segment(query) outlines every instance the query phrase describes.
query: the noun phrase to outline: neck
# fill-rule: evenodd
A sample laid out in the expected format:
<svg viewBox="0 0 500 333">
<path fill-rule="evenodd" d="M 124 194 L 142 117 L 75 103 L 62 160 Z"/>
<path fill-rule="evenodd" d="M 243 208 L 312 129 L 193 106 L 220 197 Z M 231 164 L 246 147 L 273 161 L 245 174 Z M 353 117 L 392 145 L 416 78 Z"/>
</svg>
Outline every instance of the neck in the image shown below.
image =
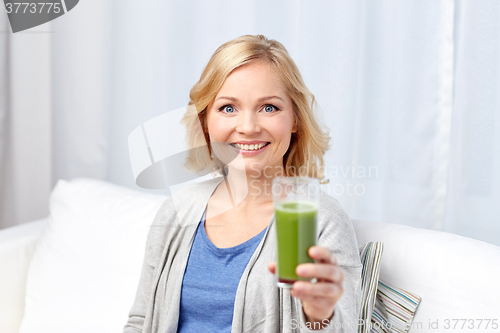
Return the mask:
<svg viewBox="0 0 500 333">
<path fill-rule="evenodd" d="M 272 181 L 277 176 L 283 175 L 282 167 L 272 168 L 273 172 L 259 172 L 251 173 L 229 167 L 227 176 L 225 180 L 225 184 L 232 202 L 233 207 L 242 202 L 254 204 L 256 203 L 260 204 L 271 201 L 273 200 L 272 193 Z"/>
</svg>

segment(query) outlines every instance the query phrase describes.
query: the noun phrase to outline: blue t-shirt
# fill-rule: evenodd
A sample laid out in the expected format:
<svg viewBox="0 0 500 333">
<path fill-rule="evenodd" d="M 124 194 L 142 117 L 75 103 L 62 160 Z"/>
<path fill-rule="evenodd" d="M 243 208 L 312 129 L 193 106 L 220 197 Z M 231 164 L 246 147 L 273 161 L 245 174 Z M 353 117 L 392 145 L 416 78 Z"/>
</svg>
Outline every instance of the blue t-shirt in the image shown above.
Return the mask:
<svg viewBox="0 0 500 333">
<path fill-rule="evenodd" d="M 246 242 L 230 248 L 217 248 L 207 236 L 204 225 L 205 213 L 198 226 L 192 246 L 183 279 L 181 294 L 178 333 L 197 333 L 201 332 L 208 333 L 212 332 L 217 333 L 230 332 L 231 330 L 235 297 L 237 288 L 242 275 L 251 257 L 258 246 L 267 228 Z"/>
</svg>

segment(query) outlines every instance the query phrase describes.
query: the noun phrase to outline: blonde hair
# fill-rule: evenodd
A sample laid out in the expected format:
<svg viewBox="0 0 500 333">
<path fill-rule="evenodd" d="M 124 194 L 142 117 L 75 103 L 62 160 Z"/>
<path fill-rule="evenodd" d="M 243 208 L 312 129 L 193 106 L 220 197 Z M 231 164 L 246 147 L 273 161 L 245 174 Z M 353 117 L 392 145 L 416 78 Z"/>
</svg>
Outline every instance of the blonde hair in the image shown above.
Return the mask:
<svg viewBox="0 0 500 333">
<path fill-rule="evenodd" d="M 323 156 L 329 148 L 330 137 L 313 112 L 316 105 L 314 96 L 307 88 L 297 67 L 282 44 L 277 41 L 268 39 L 262 35 L 245 35 L 230 41 L 220 46 L 211 57 L 199 80 L 190 91 L 190 101 L 185 115 L 182 122 L 187 128 L 188 147 L 192 148 L 201 147 L 205 149 L 191 149 L 188 154 L 185 165 L 189 169 L 197 172 L 223 170 L 222 162 L 213 156 L 207 126 L 207 108 L 215 98 L 227 77 L 236 69 L 246 64 L 257 61 L 262 61 L 268 63 L 282 81 L 292 102 L 298 132 L 292 134 L 290 146 L 283 159 L 283 167 L 287 176 L 306 176 L 322 179 L 324 166 Z"/>
</svg>

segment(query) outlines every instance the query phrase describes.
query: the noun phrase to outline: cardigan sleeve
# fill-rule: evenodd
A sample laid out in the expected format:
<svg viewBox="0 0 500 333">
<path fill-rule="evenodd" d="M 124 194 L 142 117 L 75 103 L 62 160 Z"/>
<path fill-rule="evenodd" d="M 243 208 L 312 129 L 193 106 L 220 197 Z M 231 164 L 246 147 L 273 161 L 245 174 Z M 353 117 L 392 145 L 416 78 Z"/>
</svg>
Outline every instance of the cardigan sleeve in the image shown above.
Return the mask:
<svg viewBox="0 0 500 333">
<path fill-rule="evenodd" d="M 146 247 L 138 286 L 134 302 L 128 315 L 128 320 L 123 329 L 123 333 L 142 333 L 145 325 L 146 314 L 151 303 L 152 294 L 155 281 L 155 272 L 158 258 L 162 247 L 160 234 L 159 236 L 161 222 L 164 218 L 166 208 L 169 204 L 170 198 L 162 204 L 150 228 L 147 238 Z"/>
<path fill-rule="evenodd" d="M 150 248 L 152 237 L 152 233 L 154 233 L 154 228 L 151 228 L 149 232 L 140 278 L 134 302 L 128 316 L 127 322 L 122 333 L 139 333 L 143 332 L 144 323 L 148 304 L 150 301 L 155 267 L 149 264 L 149 253 L 148 249 Z"/>
</svg>

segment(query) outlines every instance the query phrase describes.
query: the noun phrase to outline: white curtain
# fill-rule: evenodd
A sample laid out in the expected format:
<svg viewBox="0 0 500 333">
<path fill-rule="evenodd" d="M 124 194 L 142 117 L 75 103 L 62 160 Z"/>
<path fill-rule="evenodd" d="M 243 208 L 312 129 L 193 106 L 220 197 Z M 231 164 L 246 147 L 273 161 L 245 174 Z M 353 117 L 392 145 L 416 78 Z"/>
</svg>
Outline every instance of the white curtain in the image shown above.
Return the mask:
<svg viewBox="0 0 500 333">
<path fill-rule="evenodd" d="M 82 0 L 72 11 L 38 30 L 52 33 L 1 34 L 0 69 L 2 74 L 0 97 L 1 133 L 1 227 L 24 222 L 46 214 L 47 193 L 57 180 L 78 177 L 93 177 L 135 188 L 127 148 L 128 135 L 146 120 L 186 105 L 189 92 L 214 50 L 224 42 L 244 34 L 263 34 L 284 43 L 298 65 L 310 89 L 316 96 L 324 121 L 330 129 L 333 145 L 326 157 L 326 170 L 330 183 L 324 189 L 337 198 L 352 218 L 408 225 L 451 232 L 500 245 L 500 159 L 500 99 L 500 9 L 498 0 L 398 0 L 233 1 L 108 1 Z M 42 90 L 32 87 L 35 78 L 41 81 Z M 39 51 L 46 64 L 37 66 L 33 59 L 40 61 Z M 1 16 L 3 29 L 7 30 L 6 18 Z M 31 61 L 31 67 L 19 66 Z"/>
<path fill-rule="evenodd" d="M 27 32 L 12 35 L 6 14 L 3 8 L 0 12 L 0 228 L 46 216 L 48 212 L 48 195 L 52 187 L 51 171 L 52 163 L 51 159 L 52 149 L 51 143 L 53 110 L 52 110 L 50 33 L 41 32 L 50 30 L 50 25 L 35 28 Z"/>
<path fill-rule="evenodd" d="M 477 2 L 464 0 L 457 3 L 457 13 L 455 27 L 455 48 L 454 93 L 452 127 L 450 142 L 450 162 L 447 199 L 445 209 L 447 214 L 443 223 L 443 230 L 486 241 L 500 246 L 500 35 L 500 1 L 483 1 Z"/>
</svg>

